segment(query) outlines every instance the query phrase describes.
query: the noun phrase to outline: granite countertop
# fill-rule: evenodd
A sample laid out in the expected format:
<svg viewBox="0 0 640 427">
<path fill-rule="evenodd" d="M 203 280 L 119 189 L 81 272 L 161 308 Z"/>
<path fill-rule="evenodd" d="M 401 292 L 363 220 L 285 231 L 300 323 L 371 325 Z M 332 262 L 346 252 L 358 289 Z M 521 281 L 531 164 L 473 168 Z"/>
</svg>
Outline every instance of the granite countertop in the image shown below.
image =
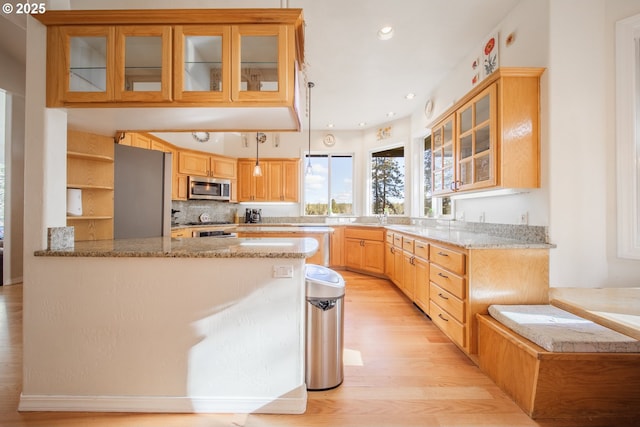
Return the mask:
<svg viewBox="0 0 640 427">
<path fill-rule="evenodd" d="M 521 240 L 489 235 L 489 234 L 465 231 L 416 226 L 412 225 L 386 225 L 385 228 L 389 230 L 405 233 L 424 238 L 461 247 L 467 249 L 493 249 L 506 248 L 539 249 L 547 249 L 556 247 L 552 244 L 537 242 L 529 242 Z"/>
<path fill-rule="evenodd" d="M 235 228 L 235 232 L 250 233 L 330 233 L 334 231 L 333 228 L 326 226 L 290 225 L 284 225 L 280 224 L 278 225 L 261 226 L 259 225 L 240 225 Z"/>
<path fill-rule="evenodd" d="M 74 248 L 70 249 L 36 251 L 34 256 L 85 257 L 157 257 L 180 258 L 307 258 L 317 253 L 319 243 L 313 238 L 219 238 L 213 237 L 183 238 L 157 237 L 155 238 L 104 240 L 75 242 Z"/>
</svg>

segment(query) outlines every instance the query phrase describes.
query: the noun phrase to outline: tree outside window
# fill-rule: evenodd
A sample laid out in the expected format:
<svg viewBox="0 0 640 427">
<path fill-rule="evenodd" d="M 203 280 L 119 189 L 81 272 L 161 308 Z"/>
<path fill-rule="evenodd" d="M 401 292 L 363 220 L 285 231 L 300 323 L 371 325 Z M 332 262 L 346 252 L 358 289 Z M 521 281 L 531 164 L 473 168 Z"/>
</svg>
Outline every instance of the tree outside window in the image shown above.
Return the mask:
<svg viewBox="0 0 640 427">
<path fill-rule="evenodd" d="M 390 214 L 399 215 L 404 214 L 404 194 L 405 188 L 404 181 L 405 173 L 404 146 L 371 153 L 371 180 L 372 184 L 371 191 L 371 211 L 373 215 L 386 214 Z"/>
</svg>

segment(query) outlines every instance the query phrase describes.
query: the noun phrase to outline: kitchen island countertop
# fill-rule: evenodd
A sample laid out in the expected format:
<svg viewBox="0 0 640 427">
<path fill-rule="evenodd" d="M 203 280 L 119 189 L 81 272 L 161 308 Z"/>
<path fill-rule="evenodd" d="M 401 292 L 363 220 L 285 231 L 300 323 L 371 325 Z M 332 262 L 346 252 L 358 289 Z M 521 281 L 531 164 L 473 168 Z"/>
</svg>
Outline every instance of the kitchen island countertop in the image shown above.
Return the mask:
<svg viewBox="0 0 640 427">
<path fill-rule="evenodd" d="M 74 248 L 69 249 L 36 251 L 34 256 L 81 257 L 156 257 L 179 258 L 295 258 L 303 259 L 314 255 L 318 248 L 318 242 L 311 238 L 219 238 L 213 237 L 183 238 L 157 237 L 153 238 L 83 241 L 75 242 Z"/>
</svg>

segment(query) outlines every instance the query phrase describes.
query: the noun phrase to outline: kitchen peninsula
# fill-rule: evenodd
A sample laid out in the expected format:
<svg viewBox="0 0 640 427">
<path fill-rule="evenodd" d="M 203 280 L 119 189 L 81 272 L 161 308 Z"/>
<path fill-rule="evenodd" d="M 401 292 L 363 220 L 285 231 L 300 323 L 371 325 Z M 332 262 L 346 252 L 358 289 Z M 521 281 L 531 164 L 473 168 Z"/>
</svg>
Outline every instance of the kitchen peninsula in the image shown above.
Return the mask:
<svg viewBox="0 0 640 427">
<path fill-rule="evenodd" d="M 25 310 L 40 327 L 33 333 L 40 355 L 25 363 L 25 383 L 20 402 L 20 411 L 84 411 L 153 412 L 302 413 L 306 408 L 306 390 L 304 379 L 304 262 L 317 251 L 317 240 L 308 238 L 275 239 L 201 238 L 174 239 L 156 238 L 76 242 L 74 249 L 36 251 L 37 267 L 46 281 L 31 283 L 30 290 L 37 288 Z"/>
</svg>

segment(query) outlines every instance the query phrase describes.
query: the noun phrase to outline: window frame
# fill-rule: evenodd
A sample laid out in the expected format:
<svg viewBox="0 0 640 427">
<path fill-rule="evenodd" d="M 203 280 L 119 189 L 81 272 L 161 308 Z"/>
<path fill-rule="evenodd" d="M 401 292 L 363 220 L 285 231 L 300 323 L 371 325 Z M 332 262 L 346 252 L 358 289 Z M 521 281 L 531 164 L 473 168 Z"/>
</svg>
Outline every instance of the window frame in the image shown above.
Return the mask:
<svg viewBox="0 0 640 427">
<path fill-rule="evenodd" d="M 400 142 L 399 142 L 373 148 L 368 151 L 367 162 L 366 196 L 366 214 L 370 216 L 378 215 L 373 213 L 372 204 L 373 199 L 371 190 L 372 188 L 372 157 L 374 153 L 402 147 L 404 155 L 403 157 L 404 161 L 404 169 L 403 174 L 404 178 L 403 182 L 404 186 L 403 210 L 403 214 L 390 214 L 390 216 L 409 216 L 407 201 L 407 167 L 408 163 L 407 152 L 407 144 Z"/>
<path fill-rule="evenodd" d="M 329 198 L 328 199 L 328 212 L 326 217 L 348 217 L 355 216 L 357 211 L 355 192 L 355 165 L 356 156 L 354 152 L 329 152 L 331 153 L 321 152 L 305 151 L 303 154 L 303 160 L 301 163 L 302 189 L 302 202 L 300 208 L 301 212 L 301 216 L 313 218 L 321 217 L 324 215 L 308 215 L 306 212 L 307 197 L 306 190 L 306 169 L 308 162 L 308 156 L 310 156 L 313 163 L 313 157 L 326 157 L 328 160 L 327 189 Z M 351 157 L 352 161 L 352 180 L 351 184 L 352 204 L 352 214 L 334 214 L 331 210 L 331 186 L 332 182 L 331 165 L 331 157 Z"/>
<path fill-rule="evenodd" d="M 617 165 L 617 253 L 619 258 L 640 259 L 640 163 L 638 159 L 640 155 L 640 136 L 636 129 L 640 124 L 640 13 L 617 22 L 616 27 L 616 143 Z"/>
</svg>

